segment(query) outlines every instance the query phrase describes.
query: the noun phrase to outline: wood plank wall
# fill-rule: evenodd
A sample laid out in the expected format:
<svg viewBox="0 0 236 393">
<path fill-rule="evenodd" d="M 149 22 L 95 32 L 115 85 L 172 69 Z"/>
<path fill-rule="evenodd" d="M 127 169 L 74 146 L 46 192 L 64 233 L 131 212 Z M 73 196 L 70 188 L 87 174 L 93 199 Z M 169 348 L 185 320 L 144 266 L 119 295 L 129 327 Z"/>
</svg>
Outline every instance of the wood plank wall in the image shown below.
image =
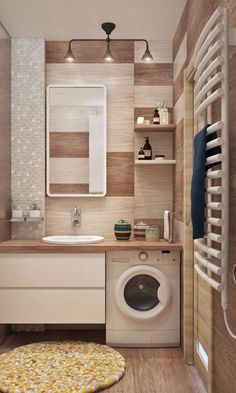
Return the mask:
<svg viewBox="0 0 236 393">
<path fill-rule="evenodd" d="M 173 43 L 174 71 L 174 111 L 177 118 L 178 130 L 176 134 L 176 139 L 181 139 L 182 132 L 180 123 L 183 116 L 179 115 L 183 112 L 183 107 L 180 100 L 183 92 L 183 72 L 186 65 L 190 63 L 196 42 L 204 24 L 218 6 L 228 7 L 229 13 L 229 23 L 231 28 L 236 28 L 236 4 L 235 0 L 210 0 L 202 1 L 188 0 L 174 38 Z M 236 384 L 234 375 L 236 364 L 236 341 L 231 339 L 224 326 L 223 315 L 220 302 L 220 296 L 215 290 L 213 293 L 213 393 L 220 393 L 224 392 L 233 393 L 236 391 Z M 235 47 L 230 47 L 229 56 L 230 80 L 230 143 L 230 237 L 229 294 L 230 307 L 229 316 L 230 322 L 235 332 L 236 328 L 236 287 L 232 278 L 232 267 L 235 262 L 236 246 L 235 240 L 236 234 L 236 228 L 235 223 L 236 219 L 235 198 L 236 186 L 234 180 L 236 173 L 236 163 L 235 158 L 236 154 L 236 80 L 235 76 L 236 60 L 236 51 Z M 182 221 L 183 217 L 180 208 L 181 193 L 176 191 L 183 188 L 180 183 L 180 179 L 177 175 L 175 180 L 174 205 L 178 218 Z M 175 70 L 181 56 L 182 58 L 182 68 L 175 78 Z M 179 170 L 181 170 L 181 159 L 178 158 L 180 153 L 176 150 L 176 159 L 180 161 Z M 176 146 L 181 145 L 180 140 Z M 185 64 L 183 60 L 185 57 Z"/>
<path fill-rule="evenodd" d="M 85 234 L 93 231 L 109 238 L 113 238 L 113 225 L 120 218 L 128 219 L 132 223 L 142 220 L 152 224 L 159 224 L 163 235 L 163 208 L 173 209 L 172 194 L 172 168 L 165 168 L 160 170 L 156 168 L 135 168 L 134 161 L 140 146 L 144 144 L 144 136 L 150 135 L 134 135 L 134 123 L 138 115 L 143 115 L 147 118 L 151 119 L 158 101 L 165 100 L 172 114 L 173 98 L 173 79 L 172 46 L 171 41 L 158 41 L 150 43 L 150 48 L 155 60 L 151 65 L 142 63 L 141 58 L 145 48 L 142 43 L 135 44 L 131 42 L 119 43 L 112 43 L 111 48 L 115 61 L 111 64 L 104 64 L 102 58 L 106 48 L 103 43 L 73 43 L 73 50 L 77 61 L 73 64 L 65 64 L 64 59 L 68 43 L 52 41 L 46 43 L 46 75 L 47 83 L 58 83 L 103 84 L 107 87 L 108 99 L 108 115 L 107 190 L 107 196 L 103 198 L 59 198 L 46 197 L 46 230 L 47 234 L 71 233 L 70 209 L 77 205 L 82 209 L 82 226 L 79 230 Z M 161 134 L 154 138 L 152 133 L 150 138 L 155 154 L 164 152 L 169 158 L 173 158 L 171 133 L 167 135 Z M 57 152 L 63 144 L 63 130 L 59 129 L 61 139 L 57 141 Z M 71 149 L 66 142 L 68 152 Z M 55 137 L 58 130 L 54 129 Z"/>
</svg>

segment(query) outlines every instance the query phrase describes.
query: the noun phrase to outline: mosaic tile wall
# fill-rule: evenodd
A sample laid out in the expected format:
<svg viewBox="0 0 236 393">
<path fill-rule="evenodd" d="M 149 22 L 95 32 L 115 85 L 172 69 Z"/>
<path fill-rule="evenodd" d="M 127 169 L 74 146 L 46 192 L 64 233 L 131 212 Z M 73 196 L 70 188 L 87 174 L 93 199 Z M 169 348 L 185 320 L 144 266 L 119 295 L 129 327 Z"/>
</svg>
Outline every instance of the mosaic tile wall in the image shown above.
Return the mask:
<svg viewBox="0 0 236 393">
<path fill-rule="evenodd" d="M 45 43 L 43 39 L 13 39 L 12 42 L 12 164 L 12 178 L 11 182 L 12 192 L 12 207 L 28 210 L 34 202 L 40 207 L 43 216 L 45 216 Z M 12 224 L 12 238 L 23 238 L 40 237 L 44 234 L 45 228 L 44 222 L 40 223 L 34 223 L 30 222 L 22 223 L 17 222 Z"/>
</svg>

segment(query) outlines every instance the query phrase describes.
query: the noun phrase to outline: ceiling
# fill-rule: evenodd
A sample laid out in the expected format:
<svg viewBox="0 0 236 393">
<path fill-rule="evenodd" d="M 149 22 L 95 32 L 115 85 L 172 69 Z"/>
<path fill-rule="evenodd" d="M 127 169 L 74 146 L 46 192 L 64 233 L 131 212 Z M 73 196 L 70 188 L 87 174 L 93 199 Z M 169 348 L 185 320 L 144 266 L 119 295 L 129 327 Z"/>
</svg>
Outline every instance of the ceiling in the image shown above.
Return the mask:
<svg viewBox="0 0 236 393">
<path fill-rule="evenodd" d="M 112 38 L 145 38 L 149 40 L 172 40 L 182 13 L 186 0 L 0 0 L 0 20 L 8 31 L 12 37 L 42 37 L 48 40 L 67 40 L 74 37 L 79 38 L 104 38 L 104 33 L 100 27 L 100 23 L 109 21 L 117 24 L 116 30 L 112 34 Z"/>
</svg>

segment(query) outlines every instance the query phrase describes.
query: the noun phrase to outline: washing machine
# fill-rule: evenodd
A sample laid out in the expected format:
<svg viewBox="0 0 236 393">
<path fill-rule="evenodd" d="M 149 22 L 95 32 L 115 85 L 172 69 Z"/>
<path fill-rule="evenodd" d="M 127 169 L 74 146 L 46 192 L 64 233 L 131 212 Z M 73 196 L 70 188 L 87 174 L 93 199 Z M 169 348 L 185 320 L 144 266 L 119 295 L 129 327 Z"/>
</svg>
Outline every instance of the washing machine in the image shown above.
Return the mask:
<svg viewBox="0 0 236 393">
<path fill-rule="evenodd" d="M 113 346 L 160 347 L 172 346 L 171 347 L 179 346 L 180 342 L 180 253 L 177 251 L 168 251 L 115 251 L 106 253 L 106 344 Z"/>
</svg>

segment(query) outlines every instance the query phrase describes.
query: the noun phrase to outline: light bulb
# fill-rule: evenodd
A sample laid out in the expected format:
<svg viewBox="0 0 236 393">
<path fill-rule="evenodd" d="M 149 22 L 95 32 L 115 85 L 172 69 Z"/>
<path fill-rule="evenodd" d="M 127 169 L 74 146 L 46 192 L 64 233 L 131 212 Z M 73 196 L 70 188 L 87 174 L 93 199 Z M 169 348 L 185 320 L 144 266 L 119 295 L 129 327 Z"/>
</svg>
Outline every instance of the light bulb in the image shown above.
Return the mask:
<svg viewBox="0 0 236 393">
<path fill-rule="evenodd" d="M 108 43 L 106 53 L 104 54 L 103 59 L 104 61 L 108 62 L 112 62 L 114 59 L 111 52 L 109 44 Z"/>
<path fill-rule="evenodd" d="M 74 62 L 75 60 L 75 58 L 73 54 L 70 45 L 68 49 L 68 50 L 64 58 L 66 62 Z"/>
<path fill-rule="evenodd" d="M 147 46 L 145 51 L 142 57 L 142 61 L 149 62 L 153 61 L 153 56 L 152 56 L 148 47 L 149 46 Z"/>
</svg>

